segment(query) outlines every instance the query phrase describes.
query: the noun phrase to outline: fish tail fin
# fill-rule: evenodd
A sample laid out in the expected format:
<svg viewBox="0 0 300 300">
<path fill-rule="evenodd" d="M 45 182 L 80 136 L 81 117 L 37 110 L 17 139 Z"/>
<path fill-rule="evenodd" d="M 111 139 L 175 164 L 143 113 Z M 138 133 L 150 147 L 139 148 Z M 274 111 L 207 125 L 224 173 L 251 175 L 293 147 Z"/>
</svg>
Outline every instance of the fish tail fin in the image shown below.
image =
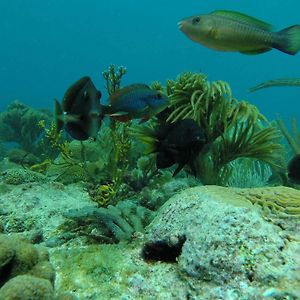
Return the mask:
<svg viewBox="0 0 300 300">
<path fill-rule="evenodd" d="M 148 154 L 153 153 L 157 151 L 157 140 L 154 128 L 149 126 L 135 126 L 131 128 L 131 134 L 137 138 L 139 140 L 146 145 L 145 154 Z"/>
<path fill-rule="evenodd" d="M 278 32 L 279 38 L 279 43 L 274 47 L 277 49 L 283 52 L 291 55 L 295 55 L 300 49 L 300 25 L 293 25 Z"/>
<path fill-rule="evenodd" d="M 60 103 L 56 100 L 55 99 L 55 104 L 54 117 L 57 130 L 58 133 L 61 129 L 62 129 L 64 125 L 63 116 L 63 110 Z"/>
</svg>

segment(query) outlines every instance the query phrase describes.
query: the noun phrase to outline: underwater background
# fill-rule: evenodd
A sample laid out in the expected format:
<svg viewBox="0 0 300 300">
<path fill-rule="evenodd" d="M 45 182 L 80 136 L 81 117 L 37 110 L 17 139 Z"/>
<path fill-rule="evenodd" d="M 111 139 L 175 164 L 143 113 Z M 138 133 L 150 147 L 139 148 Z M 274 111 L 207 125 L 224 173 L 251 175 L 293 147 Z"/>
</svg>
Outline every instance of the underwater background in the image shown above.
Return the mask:
<svg viewBox="0 0 300 300">
<path fill-rule="evenodd" d="M 0 300 L 161 300 L 300 300 L 300 137 L 299 116 L 300 54 L 288 55 L 275 49 L 266 53 L 255 55 L 214 51 L 191 41 L 178 29 L 178 21 L 192 15 L 209 13 L 216 10 L 232 10 L 252 16 L 274 25 L 278 31 L 295 24 L 299 38 L 300 22 L 299 15 L 300 5 L 294 0 L 259 1 L 215 0 L 158 1 L 44 0 L 0 0 L 0 77 Z M 262 82 L 280 78 L 291 78 L 286 87 L 272 87 L 250 93 L 248 89 Z"/>
<path fill-rule="evenodd" d="M 290 77 L 300 77 L 300 55 L 290 56 L 274 50 L 264 54 L 251 56 L 234 53 L 219 52 L 211 50 L 193 42 L 184 36 L 177 27 L 177 22 L 182 18 L 199 13 L 208 13 L 217 9 L 236 10 L 256 17 L 270 23 L 279 30 L 299 22 L 299 2 L 290 0 L 242 1 L 231 0 L 223 1 L 209 0 L 163 1 L 141 1 L 127 0 L 102 1 L 92 0 L 86 1 L 78 0 L 62 2 L 55 0 L 49 1 L 27 0 L 0 1 L 1 46 L 0 51 L 0 76 L 1 82 L 0 107 L 3 111 L 12 100 L 18 99 L 30 106 L 53 108 L 53 98 L 61 99 L 66 87 L 83 75 L 89 75 L 100 90 L 104 90 L 101 72 L 110 64 L 123 65 L 129 70 L 122 83 L 142 82 L 149 83 L 155 80 L 163 82 L 167 79 L 176 77 L 179 73 L 187 71 L 207 73 L 209 80 L 223 80 L 229 82 L 236 98 L 245 99 L 258 106 L 262 113 L 273 120 L 278 114 L 289 122 L 290 116 L 300 116 L 299 88 L 276 88 L 263 90 L 252 94 L 247 93 L 247 89 L 263 81 L 275 78 Z"/>
</svg>

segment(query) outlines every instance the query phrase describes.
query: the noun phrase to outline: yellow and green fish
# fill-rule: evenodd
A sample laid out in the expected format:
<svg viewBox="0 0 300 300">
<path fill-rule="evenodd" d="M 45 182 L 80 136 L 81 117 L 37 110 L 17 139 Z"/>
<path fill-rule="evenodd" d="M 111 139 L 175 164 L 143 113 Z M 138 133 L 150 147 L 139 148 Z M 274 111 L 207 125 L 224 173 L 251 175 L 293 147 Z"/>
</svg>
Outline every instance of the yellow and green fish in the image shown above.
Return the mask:
<svg viewBox="0 0 300 300">
<path fill-rule="evenodd" d="M 272 25 L 252 17 L 238 12 L 223 10 L 218 10 L 208 14 L 194 16 L 183 19 L 178 24 L 179 28 L 192 40 L 209 48 L 221 51 L 226 51 L 239 52 L 245 54 L 260 54 L 271 50 L 274 48 L 290 55 L 295 55 L 300 49 L 300 25 L 294 25 L 277 32 L 272 31 Z"/>
</svg>

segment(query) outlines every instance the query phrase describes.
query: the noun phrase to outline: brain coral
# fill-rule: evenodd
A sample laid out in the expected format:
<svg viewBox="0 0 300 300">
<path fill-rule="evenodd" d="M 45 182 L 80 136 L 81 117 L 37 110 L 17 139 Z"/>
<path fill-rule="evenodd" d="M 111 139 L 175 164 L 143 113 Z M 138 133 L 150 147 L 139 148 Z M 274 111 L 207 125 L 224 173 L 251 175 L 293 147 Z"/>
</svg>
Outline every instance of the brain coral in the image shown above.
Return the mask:
<svg viewBox="0 0 300 300">
<path fill-rule="evenodd" d="M 177 259 L 179 270 L 185 274 L 201 281 L 208 281 L 218 284 L 230 284 L 237 287 L 241 281 L 247 284 L 267 287 L 275 285 L 285 288 L 289 286 L 298 286 L 300 282 L 290 283 L 290 278 L 293 278 L 293 271 L 300 268 L 299 262 L 295 254 L 291 254 L 289 250 L 295 242 L 290 242 L 286 237 L 286 232 L 281 228 L 265 219 L 260 207 L 268 207 L 267 211 L 295 216 L 299 215 L 300 197 L 300 191 L 283 187 L 248 189 L 240 189 L 211 186 L 203 186 L 185 190 L 168 200 L 162 207 L 147 229 L 146 242 L 144 249 L 148 257 L 157 257 L 156 253 L 150 254 L 164 247 L 170 250 L 181 247 L 181 251 L 177 251 Z M 290 218 L 285 218 L 288 222 Z"/>
</svg>

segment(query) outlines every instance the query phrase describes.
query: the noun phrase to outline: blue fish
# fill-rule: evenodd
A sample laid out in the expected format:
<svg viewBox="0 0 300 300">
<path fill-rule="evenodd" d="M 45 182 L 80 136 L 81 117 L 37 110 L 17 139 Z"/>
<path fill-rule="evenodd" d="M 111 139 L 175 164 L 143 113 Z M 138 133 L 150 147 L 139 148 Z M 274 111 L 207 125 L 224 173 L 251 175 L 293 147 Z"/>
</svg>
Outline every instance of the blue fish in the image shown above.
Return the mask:
<svg viewBox="0 0 300 300">
<path fill-rule="evenodd" d="M 113 94 L 109 98 L 109 106 L 102 106 L 104 114 L 108 114 L 112 118 L 122 122 L 125 122 L 134 119 L 141 119 L 141 122 L 144 122 L 159 113 L 167 107 L 168 103 L 168 97 L 159 91 L 151 89 L 148 85 L 144 84 L 133 84 L 120 89 Z"/>
</svg>

